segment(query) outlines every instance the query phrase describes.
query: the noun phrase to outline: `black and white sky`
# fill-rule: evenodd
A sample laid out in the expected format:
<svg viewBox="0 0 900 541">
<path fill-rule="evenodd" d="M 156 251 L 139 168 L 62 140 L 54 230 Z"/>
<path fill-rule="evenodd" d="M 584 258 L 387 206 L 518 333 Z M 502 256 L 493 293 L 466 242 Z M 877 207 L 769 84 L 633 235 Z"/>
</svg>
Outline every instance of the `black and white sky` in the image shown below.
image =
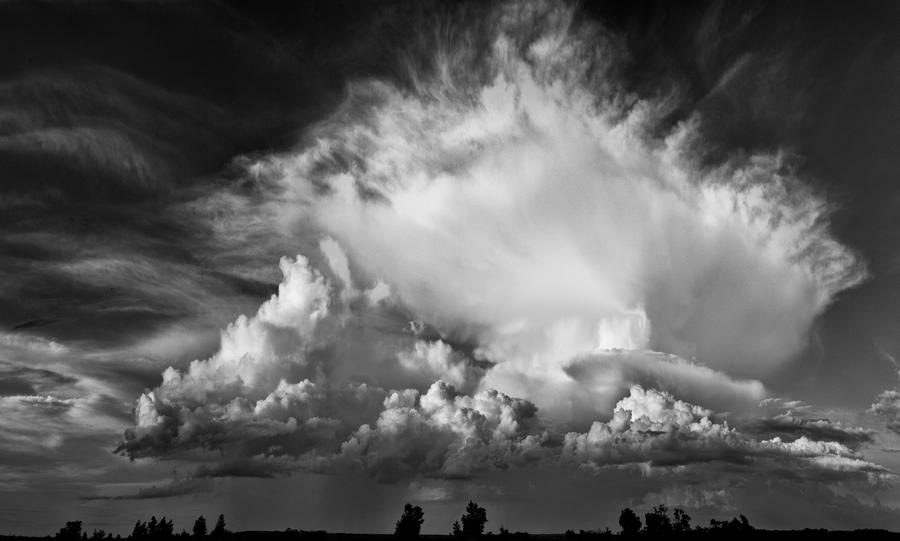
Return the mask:
<svg viewBox="0 0 900 541">
<path fill-rule="evenodd" d="M 426 533 L 445 533 L 470 498 L 488 508 L 489 527 L 539 532 L 614 526 L 620 508 L 666 504 L 686 508 L 697 521 L 743 513 L 762 527 L 900 528 L 900 4 L 894 2 L 485 2 L 327 0 L 295 2 L 0 2 L 0 533 L 48 534 L 68 519 L 125 534 L 139 517 L 167 515 L 185 529 L 197 515 L 225 513 L 232 529 L 316 529 L 388 533 L 406 501 L 423 505 Z"/>
</svg>

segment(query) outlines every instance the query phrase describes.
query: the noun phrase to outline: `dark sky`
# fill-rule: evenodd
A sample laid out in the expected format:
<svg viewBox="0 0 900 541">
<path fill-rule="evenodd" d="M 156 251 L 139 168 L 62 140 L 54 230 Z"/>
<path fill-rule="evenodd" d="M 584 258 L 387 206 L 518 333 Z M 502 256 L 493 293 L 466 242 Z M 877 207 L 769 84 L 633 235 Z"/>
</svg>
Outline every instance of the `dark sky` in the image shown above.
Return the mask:
<svg viewBox="0 0 900 541">
<path fill-rule="evenodd" d="M 407 500 L 426 509 L 425 532 L 444 533 L 471 498 L 488 508 L 490 529 L 546 531 L 613 526 L 621 507 L 683 506 L 700 521 L 744 512 L 754 524 L 771 527 L 900 527 L 896 518 L 900 404 L 898 395 L 900 236 L 900 8 L 892 2 L 656 2 L 510 3 L 313 1 L 305 2 L 4 2 L 0 12 L 0 532 L 44 535 L 71 518 L 126 535 L 137 517 L 167 514 L 186 529 L 197 515 L 225 512 L 233 529 L 313 529 L 388 532 Z"/>
</svg>

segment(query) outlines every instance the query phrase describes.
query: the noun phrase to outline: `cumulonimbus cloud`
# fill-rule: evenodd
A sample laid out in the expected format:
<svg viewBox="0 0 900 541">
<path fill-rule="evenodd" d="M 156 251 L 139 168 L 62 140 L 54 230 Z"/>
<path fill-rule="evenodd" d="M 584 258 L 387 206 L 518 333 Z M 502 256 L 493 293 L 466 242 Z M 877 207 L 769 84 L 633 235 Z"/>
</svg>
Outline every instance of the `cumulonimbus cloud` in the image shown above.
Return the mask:
<svg viewBox="0 0 900 541">
<path fill-rule="evenodd" d="M 480 357 L 499 365 L 486 376 L 488 385 L 534 399 L 534 387 L 555 386 L 560 396 L 572 380 L 562 368 L 575 356 L 607 349 L 656 350 L 693 360 L 732 375 L 763 378 L 805 349 L 810 325 L 837 293 L 862 281 L 866 271 L 851 251 L 828 234 L 829 204 L 794 174 L 779 152 L 746 156 L 712 167 L 701 167 L 695 157 L 702 146 L 697 117 L 679 124 L 664 138 L 653 138 L 663 105 L 622 94 L 614 80 L 619 54 L 600 30 L 575 23 L 567 8 L 534 3 L 501 7 L 489 21 L 493 39 L 465 35 L 452 43 L 441 43 L 433 72 L 418 73 L 412 89 L 377 80 L 353 83 L 343 107 L 311 130 L 299 151 L 256 161 L 249 172 L 273 192 L 271 210 L 281 226 L 331 235 L 346 249 L 356 275 L 363 281 L 383 280 L 414 315 L 449 336 L 476 343 Z M 545 403 L 547 411 L 571 409 L 574 405 Z"/>
<path fill-rule="evenodd" d="M 712 461 L 788 460 L 831 471 L 882 475 L 884 470 L 862 459 L 851 444 L 810 438 L 813 429 L 790 438 L 744 434 L 696 403 L 727 411 L 745 409 L 766 396 L 760 380 L 804 349 L 809 327 L 836 294 L 864 279 L 863 265 L 828 232 L 829 205 L 792 173 L 778 153 L 753 155 L 709 168 L 697 164 L 697 118 L 682 123 L 663 138 L 653 138 L 662 104 L 637 100 L 620 91 L 614 79 L 618 51 L 599 29 L 576 23 L 570 8 L 537 2 L 500 6 L 481 23 L 435 44 L 436 57 L 429 70 L 414 70 L 408 86 L 375 80 L 352 83 L 344 105 L 308 132 L 297 151 L 248 162 L 245 180 L 257 186 L 255 205 L 231 205 L 268 213 L 265 227 L 258 217 L 238 221 L 320 249 L 280 262 L 284 278 L 278 292 L 251 317 L 241 316 L 222 333 L 220 348 L 211 358 L 164 371 L 162 384 L 138 399 L 135 424 L 119 449 L 133 458 L 175 455 L 197 449 L 227 450 L 242 456 L 292 456 L 306 469 L 357 468 L 384 479 L 419 475 L 465 477 L 487 468 L 560 459 L 594 467 L 651 464 L 666 466 Z"/>
<path fill-rule="evenodd" d="M 595 421 L 587 432 L 561 432 L 562 426 L 541 415 L 535 403 L 484 387 L 467 395 L 440 378 L 424 392 L 411 388 L 390 391 L 376 385 L 339 380 L 324 370 L 321 362 L 349 363 L 330 347 L 345 338 L 339 329 L 350 326 L 364 304 L 372 302 L 365 291 L 356 291 L 357 299 L 346 298 L 325 276 L 311 269 L 305 257 L 281 260 L 285 277 L 278 292 L 251 317 L 241 316 L 223 332 L 221 349 L 209 359 L 195 361 L 184 371 L 168 368 L 161 385 L 139 397 L 135 412 L 135 426 L 128 430 L 119 450 L 130 457 L 197 458 L 206 450 L 222 454 L 222 463 L 198 467 L 196 477 L 208 476 L 216 472 L 267 472 L 356 470 L 386 482 L 420 476 L 451 479 L 469 478 L 487 470 L 532 464 L 569 464 L 597 469 L 622 466 L 667 468 L 713 462 L 744 464 L 759 462 L 790 463 L 792 468 L 847 477 L 866 476 L 881 480 L 892 476 L 887 470 L 863 459 L 856 448 L 866 440 L 861 432 L 818 421 L 795 420 L 790 427 L 807 431 L 771 436 L 754 424 L 755 432 L 744 432 L 721 420 L 710 410 L 675 398 L 669 393 L 634 385 L 616 405 L 609 421 Z M 395 369 L 412 371 L 409 358 L 423 358 L 431 349 L 439 359 L 425 368 L 465 382 L 466 357 L 438 340 L 427 345 L 411 337 L 412 351 L 394 357 Z M 833 439 L 813 439 L 814 430 Z"/>
</svg>

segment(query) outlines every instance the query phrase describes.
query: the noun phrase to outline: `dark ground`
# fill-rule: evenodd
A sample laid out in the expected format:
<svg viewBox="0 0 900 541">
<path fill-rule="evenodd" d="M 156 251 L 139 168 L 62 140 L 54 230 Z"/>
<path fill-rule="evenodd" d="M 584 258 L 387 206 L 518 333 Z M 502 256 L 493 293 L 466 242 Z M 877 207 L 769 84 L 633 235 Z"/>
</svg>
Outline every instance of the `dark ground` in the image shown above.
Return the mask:
<svg viewBox="0 0 900 541">
<path fill-rule="evenodd" d="M 821 529 L 783 530 L 758 530 L 740 533 L 711 531 L 703 528 L 687 534 L 669 534 L 661 536 L 655 536 L 644 534 L 628 537 L 617 533 L 591 532 L 571 534 L 531 534 L 519 532 L 506 535 L 484 535 L 482 541 L 493 539 L 507 539 L 511 541 L 533 540 L 538 541 L 588 541 L 604 539 L 692 539 L 763 539 L 768 540 L 811 539 L 883 539 L 900 540 L 900 532 L 893 532 L 885 530 L 872 530 L 832 531 Z M 230 533 L 224 541 L 298 541 L 393 541 L 400 539 L 390 534 L 353 534 L 290 530 L 288 531 L 250 531 Z M 37 537 L 13 536 L 0 536 L 0 541 L 29 541 L 55 539 L 53 536 Z M 453 541 L 457 539 L 450 535 L 421 535 L 418 541 Z"/>
</svg>

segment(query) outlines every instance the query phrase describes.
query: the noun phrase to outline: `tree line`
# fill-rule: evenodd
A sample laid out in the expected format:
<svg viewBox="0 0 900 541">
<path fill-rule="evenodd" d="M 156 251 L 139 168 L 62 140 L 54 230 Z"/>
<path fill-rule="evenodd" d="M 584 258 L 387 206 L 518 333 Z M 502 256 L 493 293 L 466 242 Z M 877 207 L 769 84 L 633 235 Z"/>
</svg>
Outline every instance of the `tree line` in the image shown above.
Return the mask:
<svg viewBox="0 0 900 541">
<path fill-rule="evenodd" d="M 164 516 L 158 520 L 154 515 L 147 521 L 138 520 L 135 524 L 131 533 L 126 539 L 133 541 L 160 541 L 168 539 L 220 539 L 225 537 L 230 533 L 227 529 L 224 515 L 220 514 L 216 523 L 211 532 L 207 532 L 207 523 L 205 517 L 201 515 L 195 520 L 191 533 L 183 530 L 179 533 L 175 534 L 173 521 Z M 83 528 L 83 521 L 69 521 L 56 533 L 55 538 L 60 541 L 102 541 L 122 539 L 121 535 L 113 536 L 111 532 L 107 532 L 102 529 L 96 529 L 89 535 Z"/>
<path fill-rule="evenodd" d="M 682 509 L 676 507 L 670 511 L 666 505 L 658 505 L 645 514 L 643 523 L 638 515 L 630 508 L 626 508 L 621 511 L 618 521 L 621 529 L 618 535 L 626 537 L 668 537 L 693 533 L 710 533 L 740 536 L 756 531 L 744 515 L 728 520 L 710 520 L 709 527 L 691 527 L 691 517 Z M 488 521 L 486 510 L 473 501 L 469 501 L 461 518 L 454 523 L 450 532 L 452 536 L 467 539 L 478 539 L 484 536 L 493 536 L 493 532 L 483 532 Z M 424 520 L 424 513 L 421 507 L 407 503 L 401 516 L 395 526 L 395 536 L 406 539 L 418 537 Z M 581 537 L 602 537 L 616 535 L 607 528 L 605 531 L 581 531 L 577 534 L 572 530 L 566 531 L 566 538 Z M 513 535 L 501 525 L 498 537 L 517 536 L 526 536 L 521 531 Z"/>
<path fill-rule="evenodd" d="M 621 528 L 620 535 L 634 537 L 641 535 L 654 536 L 668 536 L 698 532 L 709 532 L 740 535 L 750 533 L 756 530 L 743 514 L 730 520 L 721 520 L 711 519 L 708 527 L 692 527 L 691 518 L 683 509 L 675 507 L 670 514 L 668 506 L 658 505 L 645 515 L 643 524 L 635 512 L 629 508 L 622 509 L 618 522 Z"/>
<path fill-rule="evenodd" d="M 729 520 L 710 520 L 708 526 L 693 526 L 691 518 L 685 510 L 677 507 L 671 509 L 665 505 L 657 505 L 641 517 L 630 508 L 621 509 L 618 520 L 619 532 L 613 532 L 608 528 L 601 530 L 579 531 L 567 530 L 564 535 L 554 537 L 583 541 L 590 541 L 614 537 L 629 539 L 683 538 L 728 539 L 758 538 L 787 539 L 803 538 L 820 539 L 824 537 L 844 539 L 845 534 L 855 539 L 896 539 L 898 535 L 884 530 L 858 530 L 854 532 L 829 532 L 825 530 L 781 531 L 757 530 L 743 514 Z M 82 521 L 69 521 L 55 534 L 57 541 L 106 541 L 127 539 L 131 541 L 216 541 L 226 539 L 233 541 L 253 540 L 261 536 L 275 541 L 280 539 L 310 541 L 340 540 L 342 536 L 319 531 L 300 531 L 289 529 L 283 532 L 244 532 L 232 533 L 227 530 L 224 515 L 220 514 L 212 530 L 208 531 L 206 519 L 202 515 L 196 519 L 190 532 L 175 533 L 173 521 L 164 517 L 158 519 L 154 516 L 146 521 L 137 520 L 130 535 L 125 538 L 102 530 L 84 531 Z M 473 501 L 469 501 L 462 516 L 452 524 L 449 535 L 462 541 L 484 540 L 488 538 L 500 538 L 512 541 L 526 541 L 531 535 L 524 532 L 511 532 L 501 525 L 497 533 L 485 531 L 488 520 L 487 510 Z M 394 536 L 401 539 L 419 539 L 425 518 L 422 507 L 406 503 L 399 519 L 395 524 Z"/>
</svg>

